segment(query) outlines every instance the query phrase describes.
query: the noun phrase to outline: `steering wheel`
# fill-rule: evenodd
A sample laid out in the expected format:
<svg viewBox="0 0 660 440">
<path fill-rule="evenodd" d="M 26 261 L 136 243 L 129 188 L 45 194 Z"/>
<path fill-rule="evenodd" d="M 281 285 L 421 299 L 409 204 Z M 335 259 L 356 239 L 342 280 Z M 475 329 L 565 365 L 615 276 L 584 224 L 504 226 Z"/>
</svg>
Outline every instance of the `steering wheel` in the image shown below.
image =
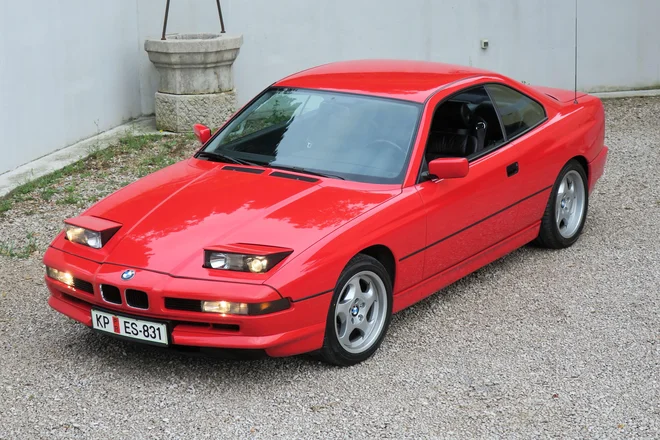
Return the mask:
<svg viewBox="0 0 660 440">
<path fill-rule="evenodd" d="M 401 153 L 405 155 L 405 150 L 400 146 L 394 142 L 386 139 L 377 139 L 370 142 L 366 145 L 367 149 L 373 145 L 382 144 L 390 145 L 388 146 L 393 147 L 396 149 Z"/>
</svg>

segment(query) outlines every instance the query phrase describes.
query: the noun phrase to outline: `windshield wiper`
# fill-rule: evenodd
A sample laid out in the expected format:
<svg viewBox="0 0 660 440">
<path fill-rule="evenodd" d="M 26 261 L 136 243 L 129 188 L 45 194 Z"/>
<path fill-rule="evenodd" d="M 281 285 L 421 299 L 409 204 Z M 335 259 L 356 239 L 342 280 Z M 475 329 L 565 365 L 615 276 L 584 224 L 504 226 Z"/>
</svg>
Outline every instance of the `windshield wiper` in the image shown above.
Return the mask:
<svg viewBox="0 0 660 440">
<path fill-rule="evenodd" d="M 273 165 L 266 163 L 259 162 L 257 163 L 233 157 L 216 152 L 202 151 L 196 156 L 220 162 L 225 162 L 243 165 L 262 167 L 268 167 L 270 168 L 296 172 L 328 178 L 332 178 L 341 180 L 345 180 L 343 177 L 336 175 L 312 171 L 300 167 L 288 166 Z"/>
<path fill-rule="evenodd" d="M 267 165 L 263 165 L 271 168 L 302 173 L 305 174 L 313 175 L 328 178 L 332 178 L 341 180 L 345 180 L 345 178 L 340 176 L 331 174 L 312 171 L 300 167 L 288 166 L 273 165 L 269 164 Z"/>
<path fill-rule="evenodd" d="M 255 163 L 241 159 L 235 158 L 230 156 L 215 152 L 205 151 L 201 151 L 203 152 L 198 153 L 197 157 L 209 159 L 214 161 L 230 163 L 253 166 L 262 166 Z"/>
</svg>

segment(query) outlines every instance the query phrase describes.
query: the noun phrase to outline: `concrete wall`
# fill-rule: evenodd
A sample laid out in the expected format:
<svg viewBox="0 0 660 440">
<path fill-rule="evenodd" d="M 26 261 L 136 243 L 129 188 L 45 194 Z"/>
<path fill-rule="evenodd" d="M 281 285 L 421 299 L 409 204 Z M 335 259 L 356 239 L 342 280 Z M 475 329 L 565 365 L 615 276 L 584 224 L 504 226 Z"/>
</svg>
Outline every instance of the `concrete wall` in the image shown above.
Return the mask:
<svg viewBox="0 0 660 440">
<path fill-rule="evenodd" d="M 530 83 L 572 89 L 574 81 L 574 36 L 575 0 L 397 0 L 223 0 L 228 30 L 245 33 L 245 43 L 236 65 L 239 101 L 244 101 L 264 86 L 284 75 L 313 65 L 337 60 L 384 57 L 442 61 L 491 69 Z M 654 87 L 660 89 L 660 0 L 579 0 L 579 88 L 588 91 L 603 91 Z M 206 30 L 217 29 L 216 18 L 211 11 L 202 11 L 200 2 L 198 22 Z M 481 38 L 489 39 L 490 47 L 486 52 L 480 48 Z"/>
<path fill-rule="evenodd" d="M 245 101 L 278 78 L 313 65 L 339 60 L 382 57 L 443 61 L 492 69 L 530 83 L 566 88 L 573 88 L 574 27 L 575 5 L 573 0 L 222 0 L 228 32 L 244 33 L 245 42 L 235 66 L 239 104 Z M 160 35 L 165 0 L 116 0 L 110 1 L 64 0 L 52 3 L 41 0 L 0 0 L 0 173 L 138 115 L 151 113 L 159 78 L 143 50 L 143 39 Z M 579 0 L 580 37 L 579 88 L 587 92 L 660 87 L 660 27 L 656 23 L 660 13 L 660 0 Z M 168 32 L 212 32 L 220 30 L 214 0 L 172 0 Z M 481 38 L 490 40 L 490 48 L 484 52 L 479 45 Z"/>
<path fill-rule="evenodd" d="M 138 67 L 139 63 L 136 5 L 134 1 L 100 1 L 78 0 L 49 1 L 39 0 L 0 0 L 0 173 L 117 125 L 142 113 L 139 97 Z"/>
</svg>

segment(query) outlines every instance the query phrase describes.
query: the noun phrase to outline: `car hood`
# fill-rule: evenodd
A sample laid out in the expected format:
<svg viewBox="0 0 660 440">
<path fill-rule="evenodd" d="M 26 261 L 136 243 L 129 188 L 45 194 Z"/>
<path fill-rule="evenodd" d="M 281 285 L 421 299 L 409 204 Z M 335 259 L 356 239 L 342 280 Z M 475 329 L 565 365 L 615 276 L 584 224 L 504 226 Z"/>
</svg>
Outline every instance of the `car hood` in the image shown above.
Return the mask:
<svg viewBox="0 0 660 440">
<path fill-rule="evenodd" d="M 206 278 L 210 276 L 246 277 L 253 274 L 229 273 L 218 274 L 202 267 L 204 248 L 239 243 L 275 246 L 293 249 L 292 258 L 328 234 L 400 192 L 393 189 L 377 190 L 348 182 L 314 179 L 273 170 L 234 166 L 192 159 L 175 165 L 142 179 L 99 202 L 84 214 L 118 222 L 123 225 L 107 246 L 104 262 L 158 271 L 174 275 Z"/>
</svg>

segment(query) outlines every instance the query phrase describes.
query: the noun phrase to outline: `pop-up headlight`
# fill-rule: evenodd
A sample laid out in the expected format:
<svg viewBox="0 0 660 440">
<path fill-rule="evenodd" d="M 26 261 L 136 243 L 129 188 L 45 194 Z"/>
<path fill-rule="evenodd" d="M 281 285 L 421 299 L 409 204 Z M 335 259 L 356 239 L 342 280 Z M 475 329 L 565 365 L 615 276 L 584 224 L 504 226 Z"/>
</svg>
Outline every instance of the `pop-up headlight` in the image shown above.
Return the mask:
<svg viewBox="0 0 660 440">
<path fill-rule="evenodd" d="M 204 267 L 213 269 L 257 273 L 264 273 L 268 271 L 279 263 L 293 252 L 290 250 L 283 250 L 280 248 L 271 248 L 276 252 L 268 252 L 269 248 L 261 246 L 254 246 L 250 245 L 243 248 L 246 251 L 266 251 L 261 253 L 233 252 L 235 250 L 239 250 L 239 246 L 230 246 L 226 248 L 233 250 L 231 252 L 222 250 L 205 250 L 205 254 Z"/>
<path fill-rule="evenodd" d="M 90 247 L 96 249 L 101 249 L 112 237 L 120 228 L 121 224 L 98 218 L 86 216 L 81 216 L 76 218 L 65 220 L 65 233 L 66 239 L 72 242 Z"/>
<path fill-rule="evenodd" d="M 66 237 L 69 241 L 80 244 L 88 246 L 96 249 L 100 249 L 103 245 L 101 234 L 101 232 L 88 230 L 81 227 L 76 226 L 68 224 L 65 224 L 65 231 Z"/>
</svg>

